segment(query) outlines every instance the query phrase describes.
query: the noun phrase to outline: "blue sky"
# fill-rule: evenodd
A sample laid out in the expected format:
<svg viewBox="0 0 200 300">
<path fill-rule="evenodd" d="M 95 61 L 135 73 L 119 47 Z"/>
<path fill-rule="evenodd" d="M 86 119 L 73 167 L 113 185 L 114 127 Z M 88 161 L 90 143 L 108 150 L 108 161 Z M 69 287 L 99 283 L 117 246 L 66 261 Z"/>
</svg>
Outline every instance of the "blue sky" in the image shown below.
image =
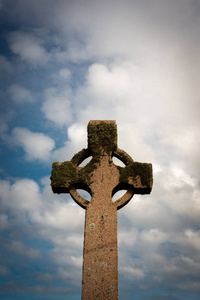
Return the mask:
<svg viewBox="0 0 200 300">
<path fill-rule="evenodd" d="M 93 1 L 33 0 L 0 0 L 0 7 L 0 134 L 1 138 L 0 161 L 0 229 L 1 233 L 0 266 L 0 299 L 48 299 L 52 300 L 69 299 L 76 300 L 81 298 L 81 274 L 85 212 L 67 195 L 54 195 L 50 187 L 51 162 L 70 160 L 74 154 L 87 146 L 87 125 L 90 120 L 116 120 L 118 128 L 118 147 L 126 151 L 135 161 L 152 162 L 154 171 L 154 186 L 151 194 L 143 196 L 137 195 L 118 213 L 119 277 L 119 299 L 153 300 L 195 300 L 200 298 L 200 163 L 199 155 L 200 137 L 199 103 L 200 61 L 200 0 L 122 0 Z"/>
</svg>

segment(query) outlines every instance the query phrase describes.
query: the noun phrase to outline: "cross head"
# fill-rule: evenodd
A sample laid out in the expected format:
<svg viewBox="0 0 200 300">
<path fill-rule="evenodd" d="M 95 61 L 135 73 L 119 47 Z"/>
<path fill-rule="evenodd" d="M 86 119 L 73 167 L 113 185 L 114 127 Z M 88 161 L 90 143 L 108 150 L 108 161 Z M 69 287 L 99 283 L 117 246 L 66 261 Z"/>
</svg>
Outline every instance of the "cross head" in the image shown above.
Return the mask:
<svg viewBox="0 0 200 300">
<path fill-rule="evenodd" d="M 103 121 L 95 120 L 88 123 L 88 147 L 75 154 L 71 160 L 62 163 L 54 162 L 52 166 L 51 183 L 52 189 L 54 193 L 69 193 L 72 197 L 82 208 L 86 209 L 83 261 L 82 288 L 82 300 L 101 299 L 118 299 L 118 255 L 117 232 L 117 210 L 121 208 L 129 202 L 134 194 L 150 194 L 152 187 L 153 180 L 152 171 L 152 165 L 148 163 L 144 163 L 134 162 L 130 156 L 125 151 L 121 150 L 117 147 L 117 126 L 115 121 Z M 78 193 L 77 189 L 82 189 L 88 192 L 92 196 L 90 201 L 85 199 Z M 116 201 L 112 200 L 113 195 L 120 190 L 126 190 L 125 194 Z M 115 165 L 113 161 L 114 156 L 123 162 L 125 166 L 123 167 Z M 83 168 L 79 165 L 88 157 L 92 158 Z"/>
</svg>

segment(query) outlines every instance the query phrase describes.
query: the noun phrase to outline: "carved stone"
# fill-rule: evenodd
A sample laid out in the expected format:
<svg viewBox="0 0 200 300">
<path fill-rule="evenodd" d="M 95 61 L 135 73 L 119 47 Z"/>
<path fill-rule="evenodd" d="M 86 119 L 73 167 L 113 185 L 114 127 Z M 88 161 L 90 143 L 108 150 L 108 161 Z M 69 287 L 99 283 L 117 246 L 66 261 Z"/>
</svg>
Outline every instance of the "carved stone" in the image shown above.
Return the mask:
<svg viewBox="0 0 200 300">
<path fill-rule="evenodd" d="M 134 162 L 128 154 L 117 147 L 117 127 L 115 121 L 90 121 L 88 125 L 88 148 L 80 151 L 69 161 L 61 163 L 55 162 L 52 167 L 51 184 L 54 193 L 69 193 L 72 197 L 82 208 L 86 209 L 84 247 L 82 289 L 82 299 L 86 300 L 93 299 L 118 299 L 118 256 L 117 233 L 117 210 L 121 208 L 128 203 L 134 194 L 148 194 L 151 192 L 153 180 L 151 164 Z M 80 188 L 89 192 L 91 196 L 91 202 L 84 199 L 76 190 Z M 127 190 L 125 194 L 118 200 L 112 202 L 112 196 L 119 190 Z M 125 167 L 116 166 L 111 158 L 114 156 L 121 160 L 125 165 Z M 84 167 L 78 167 L 82 162 L 91 155 L 91 161 Z"/>
</svg>

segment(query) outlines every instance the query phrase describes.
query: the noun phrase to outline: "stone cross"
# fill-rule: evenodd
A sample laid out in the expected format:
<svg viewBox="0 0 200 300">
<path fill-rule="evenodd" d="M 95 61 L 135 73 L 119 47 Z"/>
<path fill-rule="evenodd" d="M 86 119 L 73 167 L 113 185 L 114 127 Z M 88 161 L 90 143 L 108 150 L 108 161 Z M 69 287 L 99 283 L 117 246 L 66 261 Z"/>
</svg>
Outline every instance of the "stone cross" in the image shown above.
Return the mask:
<svg viewBox="0 0 200 300">
<path fill-rule="evenodd" d="M 70 161 L 66 161 L 62 163 L 54 162 L 52 167 L 51 182 L 52 189 L 54 193 L 69 193 L 72 197 L 82 208 L 86 209 L 85 226 L 84 251 L 83 258 L 82 293 L 82 300 L 105 299 L 118 299 L 118 255 L 117 232 L 117 210 L 121 208 L 128 203 L 134 194 L 150 194 L 152 186 L 152 165 L 147 163 L 134 162 L 128 154 L 117 147 L 117 127 L 115 121 L 90 121 L 88 125 L 88 148 L 80 151 Z M 82 189 L 88 191 L 91 196 L 91 200 L 87 201 L 78 193 L 77 189 Z M 119 199 L 113 202 L 112 197 L 118 190 L 126 190 L 126 193 Z M 120 159 L 126 166 L 121 167 L 114 164 L 112 157 Z M 83 167 L 78 167 L 82 162 L 91 155 L 91 160 Z"/>
</svg>

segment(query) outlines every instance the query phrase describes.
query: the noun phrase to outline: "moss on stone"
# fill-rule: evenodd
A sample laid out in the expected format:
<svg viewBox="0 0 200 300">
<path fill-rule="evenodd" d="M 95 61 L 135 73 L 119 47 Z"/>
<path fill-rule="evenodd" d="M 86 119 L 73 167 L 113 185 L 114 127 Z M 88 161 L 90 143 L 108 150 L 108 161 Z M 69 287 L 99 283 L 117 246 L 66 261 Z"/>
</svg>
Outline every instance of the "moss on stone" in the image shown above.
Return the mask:
<svg viewBox="0 0 200 300">
<path fill-rule="evenodd" d="M 115 121 L 90 121 L 88 125 L 88 149 L 83 149 L 73 156 L 72 161 L 66 161 L 62 163 L 54 162 L 52 166 L 51 183 L 52 188 L 55 193 L 65 192 L 69 192 L 68 188 L 72 185 L 85 188 L 89 187 L 92 182 L 92 176 L 94 171 L 99 165 L 102 155 L 109 155 L 110 157 L 109 164 L 112 164 L 111 155 L 115 156 L 120 159 L 125 163 L 126 167 L 124 168 L 118 166 L 119 172 L 120 173 L 119 184 L 125 185 L 128 184 L 135 184 L 135 188 L 144 190 L 144 188 L 151 189 L 153 180 L 152 173 L 152 164 L 134 162 L 130 156 L 124 151 L 117 148 L 117 127 Z M 84 167 L 78 167 L 88 156 L 92 156 L 91 161 Z"/>
<path fill-rule="evenodd" d="M 96 154 L 86 166 L 79 168 L 78 169 L 78 179 L 77 183 L 84 183 L 88 185 L 91 183 L 91 177 L 93 172 L 97 167 L 97 166 L 100 161 L 100 149 L 98 154 L 97 152 Z M 74 156 L 71 161 L 75 166 L 79 166 L 84 160 L 92 155 L 92 151 L 88 148 L 86 149 L 82 149 L 81 151 L 74 155 Z"/>
<path fill-rule="evenodd" d="M 115 152 L 114 150 L 113 156 L 118 158 L 120 160 L 126 165 L 130 165 L 128 164 L 133 163 L 133 159 L 124 151 L 118 148 L 117 148 Z"/>
<path fill-rule="evenodd" d="M 79 166 L 84 160 L 85 159 L 92 155 L 92 153 L 90 149 L 89 148 L 85 149 L 85 148 L 83 149 L 74 155 L 72 159 L 71 158 L 71 162 L 76 166 Z"/>
<path fill-rule="evenodd" d="M 93 154 L 101 155 L 99 152 L 103 151 L 109 154 L 116 149 L 117 145 L 117 127 L 115 122 L 98 121 L 96 122 L 89 122 L 88 127 L 88 147 L 92 150 Z"/>
<path fill-rule="evenodd" d="M 92 181 L 92 175 L 94 170 L 97 169 L 98 162 L 97 161 L 95 158 L 91 158 L 93 159 L 84 167 L 79 170 L 79 181 L 84 183 L 88 185 L 89 187 L 92 182 L 91 179 Z"/>
<path fill-rule="evenodd" d="M 136 177 L 139 176 L 141 181 L 142 186 L 147 188 L 151 188 L 152 186 L 152 182 L 153 178 L 152 173 L 152 165 L 147 163 L 145 163 L 133 162 L 124 168 L 120 167 L 118 167 L 120 174 L 119 182 L 122 183 L 127 183 L 129 182 L 129 178 L 133 178 L 133 181 L 137 179 Z"/>
<path fill-rule="evenodd" d="M 72 184 L 78 181 L 78 173 L 77 169 L 72 162 L 68 161 L 62 163 L 54 162 L 52 166 L 51 183 L 52 188 L 56 189 L 57 188 L 66 188 L 70 186 Z"/>
</svg>

